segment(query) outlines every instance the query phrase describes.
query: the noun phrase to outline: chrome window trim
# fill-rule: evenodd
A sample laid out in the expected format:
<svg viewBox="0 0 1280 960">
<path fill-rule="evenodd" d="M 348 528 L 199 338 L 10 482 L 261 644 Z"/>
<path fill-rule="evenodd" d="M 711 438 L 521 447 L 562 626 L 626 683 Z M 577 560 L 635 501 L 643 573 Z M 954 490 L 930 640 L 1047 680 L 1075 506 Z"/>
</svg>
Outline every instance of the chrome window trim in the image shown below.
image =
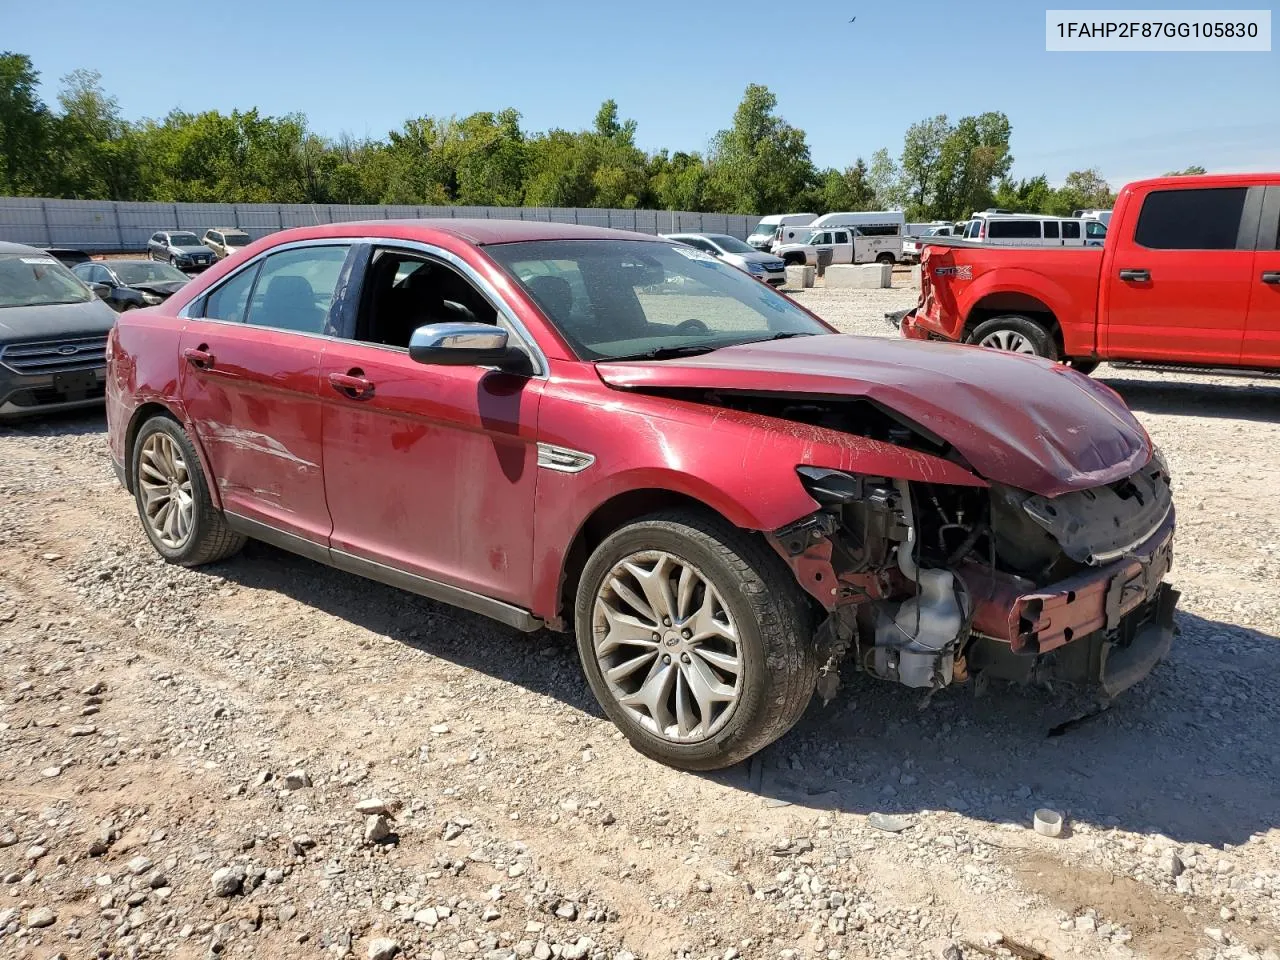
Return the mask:
<svg viewBox="0 0 1280 960">
<path fill-rule="evenodd" d="M 492 284 L 463 259 L 450 251 L 421 241 L 384 237 L 367 237 L 359 241 L 381 249 L 401 249 L 435 258 L 454 268 L 485 297 L 505 321 L 509 334 L 514 336 L 529 353 L 534 367 L 533 378 L 546 379 L 549 375 L 549 364 L 546 356 L 536 340 Z M 353 340 L 371 347 L 407 352 L 407 348 L 402 348 Z"/>
<path fill-rule="evenodd" d="M 358 238 L 324 238 L 293 241 L 279 245 L 258 253 L 213 285 L 206 289 L 186 304 L 177 314 L 178 319 L 197 320 L 205 320 L 212 322 L 230 323 L 245 327 L 256 326 L 238 321 L 229 321 L 192 315 L 190 311 L 195 304 L 203 305 L 210 295 L 251 267 L 274 254 L 300 248 L 318 246 L 340 246 L 353 247 L 364 241 Z M 282 330 L 284 332 L 296 332 L 273 327 L 259 326 L 260 329 Z"/>
</svg>

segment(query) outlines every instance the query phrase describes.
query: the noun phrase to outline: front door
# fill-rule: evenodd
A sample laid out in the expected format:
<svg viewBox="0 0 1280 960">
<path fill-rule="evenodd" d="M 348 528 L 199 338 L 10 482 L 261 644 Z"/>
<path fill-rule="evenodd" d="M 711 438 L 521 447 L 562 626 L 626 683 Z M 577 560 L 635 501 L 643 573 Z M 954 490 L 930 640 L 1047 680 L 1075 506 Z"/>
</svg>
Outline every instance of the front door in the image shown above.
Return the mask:
<svg viewBox="0 0 1280 960">
<path fill-rule="evenodd" d="M 413 361 L 406 350 L 412 330 L 425 324 L 460 320 L 499 322 L 493 303 L 454 268 L 422 253 L 389 247 L 374 250 L 367 266 L 358 317 L 349 339 L 333 340 L 323 359 L 320 378 L 323 413 L 323 462 L 335 560 L 343 553 L 438 583 L 528 608 L 532 589 L 534 495 L 537 471 L 536 418 L 544 381 L 485 368 L 426 365 Z"/>
<path fill-rule="evenodd" d="M 1254 238 L 1240 237 L 1247 187 L 1153 190 L 1142 199 L 1138 218 L 1127 217 L 1126 236 L 1114 235 L 1106 243 L 1115 245 L 1115 255 L 1102 261 L 1111 267 L 1101 281 L 1106 292 L 1101 309 L 1103 344 L 1108 359 L 1164 360 L 1194 364 L 1231 365 L 1239 362 L 1253 276 Z"/>
<path fill-rule="evenodd" d="M 204 301 L 202 316 L 189 320 L 181 339 L 182 357 L 180 391 L 186 410 L 209 462 L 225 510 L 323 545 L 332 529 L 325 498 L 321 461 L 320 364 L 326 346 L 330 310 L 349 249 L 347 245 L 297 246 L 255 261 L 210 291 Z"/>
</svg>

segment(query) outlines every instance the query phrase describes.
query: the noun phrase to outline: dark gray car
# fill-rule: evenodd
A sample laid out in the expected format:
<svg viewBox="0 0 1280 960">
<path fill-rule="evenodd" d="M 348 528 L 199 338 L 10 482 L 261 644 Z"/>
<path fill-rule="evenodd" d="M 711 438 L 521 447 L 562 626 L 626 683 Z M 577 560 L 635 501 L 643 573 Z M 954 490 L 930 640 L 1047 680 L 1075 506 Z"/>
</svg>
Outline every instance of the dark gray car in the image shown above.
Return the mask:
<svg viewBox="0 0 1280 960">
<path fill-rule="evenodd" d="M 115 321 L 115 313 L 56 259 L 40 249 L 0 241 L 0 420 L 59 410 L 102 405 L 106 370 L 105 352 L 107 337 Z"/>
<path fill-rule="evenodd" d="M 201 271 L 212 265 L 217 259 L 213 251 L 200 240 L 195 233 L 187 231 L 159 231 L 152 235 L 148 244 L 149 259 L 167 262 L 181 270 L 195 272 Z"/>
</svg>

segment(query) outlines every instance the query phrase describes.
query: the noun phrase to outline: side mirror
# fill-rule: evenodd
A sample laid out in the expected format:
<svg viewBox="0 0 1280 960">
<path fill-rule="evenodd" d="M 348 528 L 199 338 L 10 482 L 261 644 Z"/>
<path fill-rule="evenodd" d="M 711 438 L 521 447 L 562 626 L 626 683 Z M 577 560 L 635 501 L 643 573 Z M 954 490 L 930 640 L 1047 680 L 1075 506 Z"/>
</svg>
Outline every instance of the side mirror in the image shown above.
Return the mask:
<svg viewBox="0 0 1280 960">
<path fill-rule="evenodd" d="M 529 372 L 528 356 L 522 351 L 509 345 L 507 331 L 495 325 L 473 322 L 445 322 L 425 325 L 416 329 L 411 336 L 409 344 L 409 355 L 416 362 L 433 365 L 468 366 L 494 366 L 507 371 L 519 373 Z"/>
<path fill-rule="evenodd" d="M 111 293 L 112 289 L 108 284 L 97 282 L 91 282 L 88 285 L 94 294 L 100 299 L 108 299 Z"/>
</svg>

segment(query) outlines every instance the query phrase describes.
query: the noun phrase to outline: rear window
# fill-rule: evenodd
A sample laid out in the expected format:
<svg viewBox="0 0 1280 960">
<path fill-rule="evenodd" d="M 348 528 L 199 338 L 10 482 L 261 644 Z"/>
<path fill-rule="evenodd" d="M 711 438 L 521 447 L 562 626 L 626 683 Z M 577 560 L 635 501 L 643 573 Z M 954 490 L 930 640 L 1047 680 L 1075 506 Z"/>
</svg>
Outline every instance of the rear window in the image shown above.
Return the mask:
<svg viewBox="0 0 1280 960">
<path fill-rule="evenodd" d="M 991 239 L 1039 239 L 1041 235 L 1040 221 L 1030 220 L 988 220 L 987 237 Z"/>
<path fill-rule="evenodd" d="M 1154 191 L 1146 197 L 1139 217 L 1134 239 L 1137 245 L 1153 249 L 1216 250 L 1236 249 L 1241 217 L 1248 189 L 1240 188 L 1191 189 Z"/>
<path fill-rule="evenodd" d="M 878 236 L 897 236 L 901 234 L 900 225 L 896 224 L 861 224 L 857 226 L 857 232 L 863 236 L 869 237 Z"/>
</svg>

